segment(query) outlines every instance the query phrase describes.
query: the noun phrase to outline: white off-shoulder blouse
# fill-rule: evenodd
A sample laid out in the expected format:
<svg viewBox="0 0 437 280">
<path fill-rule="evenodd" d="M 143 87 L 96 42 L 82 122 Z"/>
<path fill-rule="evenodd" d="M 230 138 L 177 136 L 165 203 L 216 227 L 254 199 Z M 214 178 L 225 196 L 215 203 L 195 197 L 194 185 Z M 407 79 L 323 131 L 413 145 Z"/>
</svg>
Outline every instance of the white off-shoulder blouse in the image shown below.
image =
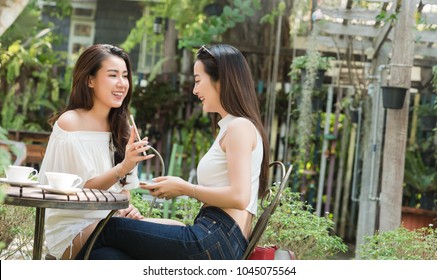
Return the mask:
<svg viewBox="0 0 437 280">
<path fill-rule="evenodd" d="M 61 129 L 56 121 L 54 125 L 39 172 L 39 184 L 47 184 L 46 171 L 71 173 L 78 175 L 83 179 L 81 187 L 90 179 L 110 169 L 114 166 L 113 157 L 113 152 L 111 148 L 111 132 L 81 131 L 69 132 Z M 89 225 L 104 218 L 109 212 L 109 210 L 87 210 L 47 209 L 45 216 L 45 229 L 46 245 L 50 254 L 59 259 L 63 254 L 66 248 L 72 244 L 72 240 L 85 228 Z M 138 187 L 139 182 L 136 167 L 131 173 L 127 178 L 128 185 L 126 185 L 122 188 L 118 183 L 109 188 L 110 191 L 119 192 L 123 189 L 130 189 Z"/>
</svg>

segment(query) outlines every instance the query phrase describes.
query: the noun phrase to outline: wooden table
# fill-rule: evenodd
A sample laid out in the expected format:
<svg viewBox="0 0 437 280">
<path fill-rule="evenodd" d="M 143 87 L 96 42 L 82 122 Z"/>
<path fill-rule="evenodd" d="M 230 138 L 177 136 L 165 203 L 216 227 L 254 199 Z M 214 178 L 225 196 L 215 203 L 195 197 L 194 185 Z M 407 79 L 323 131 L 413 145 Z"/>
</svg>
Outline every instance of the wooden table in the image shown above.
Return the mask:
<svg viewBox="0 0 437 280">
<path fill-rule="evenodd" d="M 4 203 L 10 205 L 30 207 L 36 207 L 36 212 L 33 253 L 33 259 L 41 260 L 44 232 L 45 208 L 89 210 L 111 210 L 107 217 L 98 225 L 90 238 L 93 244 L 98 235 L 109 219 L 118 209 L 123 209 L 128 207 L 129 201 L 126 195 L 102 190 L 90 189 L 85 188 L 77 193 L 68 195 L 58 194 L 53 194 L 35 187 L 23 186 L 17 186 L 9 185 L 6 191 L 6 197 Z M 91 244 L 85 258 L 87 258 L 92 247 Z"/>
</svg>

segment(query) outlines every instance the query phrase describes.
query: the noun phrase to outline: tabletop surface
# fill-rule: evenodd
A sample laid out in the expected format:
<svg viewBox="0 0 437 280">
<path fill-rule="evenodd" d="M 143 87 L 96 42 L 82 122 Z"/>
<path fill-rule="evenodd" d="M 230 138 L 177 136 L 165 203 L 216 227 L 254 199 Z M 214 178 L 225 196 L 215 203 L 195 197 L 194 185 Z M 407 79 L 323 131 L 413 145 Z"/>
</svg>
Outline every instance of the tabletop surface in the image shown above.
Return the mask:
<svg viewBox="0 0 437 280">
<path fill-rule="evenodd" d="M 85 188 L 73 194 L 54 194 L 33 186 L 16 186 L 6 184 L 7 186 L 5 199 L 4 203 L 9 205 L 26 206 L 46 208 L 73 209 L 92 210 L 110 210 L 127 208 L 129 204 L 128 197 L 124 194 L 102 190 Z"/>
</svg>

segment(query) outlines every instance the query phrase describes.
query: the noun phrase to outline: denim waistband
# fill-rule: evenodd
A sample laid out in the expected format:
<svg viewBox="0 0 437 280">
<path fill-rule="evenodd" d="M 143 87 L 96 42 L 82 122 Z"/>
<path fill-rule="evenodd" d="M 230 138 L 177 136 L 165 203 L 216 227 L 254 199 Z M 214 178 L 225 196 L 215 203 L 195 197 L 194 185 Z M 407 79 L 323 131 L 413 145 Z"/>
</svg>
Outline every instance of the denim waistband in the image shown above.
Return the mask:
<svg viewBox="0 0 437 280">
<path fill-rule="evenodd" d="M 213 206 L 209 206 L 205 207 L 202 207 L 199 212 L 199 213 L 196 218 L 201 217 L 208 217 L 212 219 L 212 220 L 219 221 L 229 230 L 235 227 L 237 230 L 239 236 L 240 234 L 241 240 L 241 241 L 247 245 L 248 241 L 247 240 L 244 236 L 240 228 L 233 218 L 227 213 L 220 208 Z"/>
</svg>

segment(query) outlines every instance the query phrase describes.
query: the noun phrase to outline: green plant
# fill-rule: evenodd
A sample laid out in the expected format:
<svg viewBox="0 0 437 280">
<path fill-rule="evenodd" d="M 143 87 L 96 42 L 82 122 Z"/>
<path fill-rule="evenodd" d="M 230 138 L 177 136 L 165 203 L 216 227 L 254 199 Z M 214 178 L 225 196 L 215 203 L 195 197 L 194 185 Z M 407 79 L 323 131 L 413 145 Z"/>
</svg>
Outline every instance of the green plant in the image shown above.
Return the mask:
<svg viewBox="0 0 437 280">
<path fill-rule="evenodd" d="M 437 172 L 434 166 L 429 165 L 424 163 L 420 150 L 408 150 L 406 153 L 405 162 L 404 181 L 409 185 L 414 188 L 421 193 L 437 190 Z"/>
<path fill-rule="evenodd" d="M 313 55 L 306 55 L 295 57 L 291 65 L 291 70 L 289 74 L 294 81 L 299 81 L 301 76 L 301 72 L 304 70 L 308 70 L 309 68 L 313 68 L 313 69 L 325 71 L 331 68 L 331 61 L 335 57 L 327 57 L 321 56 L 319 52 L 314 52 Z"/>
<path fill-rule="evenodd" d="M 161 218 L 163 217 L 162 212 L 159 207 L 153 207 L 152 211 L 150 216 L 148 216 L 150 210 L 151 204 L 151 202 L 144 200 L 142 196 L 144 192 L 137 190 L 132 190 L 131 193 L 131 197 L 130 201 L 132 205 L 136 207 L 143 216 L 149 218 Z"/>
<path fill-rule="evenodd" d="M 296 254 L 299 259 L 325 259 L 341 251 L 346 253 L 347 247 L 339 237 L 330 234 L 334 224 L 332 220 L 326 217 L 318 217 L 311 212 L 311 206 L 301 201 L 299 193 L 293 193 L 290 189 L 286 189 L 283 194 L 282 203 L 271 217 L 268 225 L 259 243 L 261 245 L 277 245 L 281 249 L 291 250 Z M 181 197 L 176 199 L 173 205 L 173 214 L 172 219 L 179 221 L 187 225 L 192 224 L 201 206 L 201 202 L 189 197 Z M 145 201 L 141 198 L 141 194 L 133 192 L 131 199 L 132 204 L 138 208 L 143 215 L 147 215 L 150 206 L 149 202 Z M 159 206 L 154 208 L 151 218 L 161 218 L 162 216 Z M 261 213 L 261 207 L 259 207 L 259 213 Z"/>
<path fill-rule="evenodd" d="M 292 68 L 297 69 L 305 69 L 308 67 L 309 63 L 315 63 L 315 68 L 322 70 L 326 70 L 330 69 L 331 66 L 330 61 L 334 59 L 333 57 L 316 56 L 316 59 L 312 62 L 311 59 L 308 55 L 304 55 L 294 58 L 292 64 Z"/>
<path fill-rule="evenodd" d="M 174 205 L 175 211 L 174 219 L 179 221 L 187 225 L 192 225 L 194 221 L 194 220 L 198 213 L 200 208 L 201 208 L 201 203 L 197 200 L 193 198 L 189 197 L 179 197 L 181 198 L 177 198 Z"/>
<path fill-rule="evenodd" d="M 52 45 L 57 43 L 57 37 L 51 32 L 50 27 L 41 23 L 40 18 L 40 11 L 32 5 L 28 5 L 16 21 L 2 36 L 2 42 L 0 46 L 0 94 L 1 124 L 4 128 L 37 131 L 50 129 L 47 123 L 47 116 L 62 106 L 62 100 L 60 94 L 64 84 L 61 78 L 57 79 L 56 69 L 61 69 L 65 64 L 64 53 L 54 51 Z"/>
<path fill-rule="evenodd" d="M 418 111 L 417 111 L 420 116 L 437 116 L 437 102 L 436 104 L 428 103 L 424 103 L 419 106 Z"/>
<path fill-rule="evenodd" d="M 188 197 L 177 197 L 174 201 L 171 207 L 173 212 L 171 218 L 178 221 L 190 226 L 193 222 L 201 206 L 200 202 L 192 198 Z M 131 191 L 131 202 L 140 212 L 144 217 L 151 218 L 163 218 L 163 214 L 162 209 L 163 205 L 155 205 L 150 216 L 148 214 L 150 210 L 151 202 L 147 201 L 142 198 L 142 191 Z"/>
<path fill-rule="evenodd" d="M 325 259 L 339 252 L 346 252 L 348 248 L 341 238 L 330 233 L 333 228 L 334 222 L 327 217 L 320 217 L 313 214 L 311 205 L 301 201 L 299 193 L 292 192 L 290 188 L 285 189 L 281 200 L 281 204 L 270 218 L 269 223 L 259 243 L 261 245 L 276 245 L 281 249 L 294 251 L 298 259 L 307 260 Z M 258 211 L 262 211 L 261 206 Z"/>
<path fill-rule="evenodd" d="M 381 22 L 392 24 L 394 24 L 397 20 L 398 18 L 397 13 L 388 14 L 388 12 L 383 10 L 375 17 L 376 21 Z"/>
<path fill-rule="evenodd" d="M 366 260 L 437 260 L 437 228 L 426 227 L 412 231 L 410 231 L 402 227 L 397 228 L 397 229 L 390 231 L 376 233 L 375 235 L 366 237 L 364 242 L 358 250 L 360 258 Z"/>
<path fill-rule="evenodd" d="M 34 218 L 35 212 L 34 208 L 28 207 L 20 207 L 1 204 L 0 207 L 0 241 L 3 242 L 3 249 L 0 249 L 0 259 L 4 260 L 7 259 L 31 259 L 32 250 L 33 230 Z M 9 246 L 12 242 L 14 246 Z"/>
<path fill-rule="evenodd" d="M 207 17 L 203 12 L 203 8 L 207 5 L 212 3 L 212 0 L 188 0 L 184 1 L 176 0 L 164 0 L 150 6 L 150 12 L 146 15 L 137 21 L 136 26 L 130 33 L 125 42 L 121 45 L 126 51 L 130 51 L 134 47 L 143 40 L 144 34 L 151 42 L 147 48 L 154 48 L 156 43 L 162 42 L 163 38 L 162 34 L 154 34 L 152 26 L 155 17 L 167 18 L 175 21 L 176 28 L 179 32 L 179 48 L 188 48 L 210 43 L 215 40 L 223 33 L 227 30 L 234 27 L 237 23 L 242 22 L 248 17 L 253 16 L 255 9 L 260 9 L 260 0 L 232 0 L 230 4 L 225 6 L 221 15 Z"/>
<path fill-rule="evenodd" d="M 187 48 L 207 44 L 217 39 L 222 34 L 233 27 L 238 23 L 244 22 L 246 17 L 250 17 L 254 16 L 255 10 L 261 9 L 260 0 L 233 0 L 230 5 L 225 6 L 221 15 L 217 16 L 213 16 L 206 18 L 199 18 L 199 20 L 191 23 L 187 23 L 183 30 L 184 30 L 179 43 L 179 48 Z"/>
</svg>

